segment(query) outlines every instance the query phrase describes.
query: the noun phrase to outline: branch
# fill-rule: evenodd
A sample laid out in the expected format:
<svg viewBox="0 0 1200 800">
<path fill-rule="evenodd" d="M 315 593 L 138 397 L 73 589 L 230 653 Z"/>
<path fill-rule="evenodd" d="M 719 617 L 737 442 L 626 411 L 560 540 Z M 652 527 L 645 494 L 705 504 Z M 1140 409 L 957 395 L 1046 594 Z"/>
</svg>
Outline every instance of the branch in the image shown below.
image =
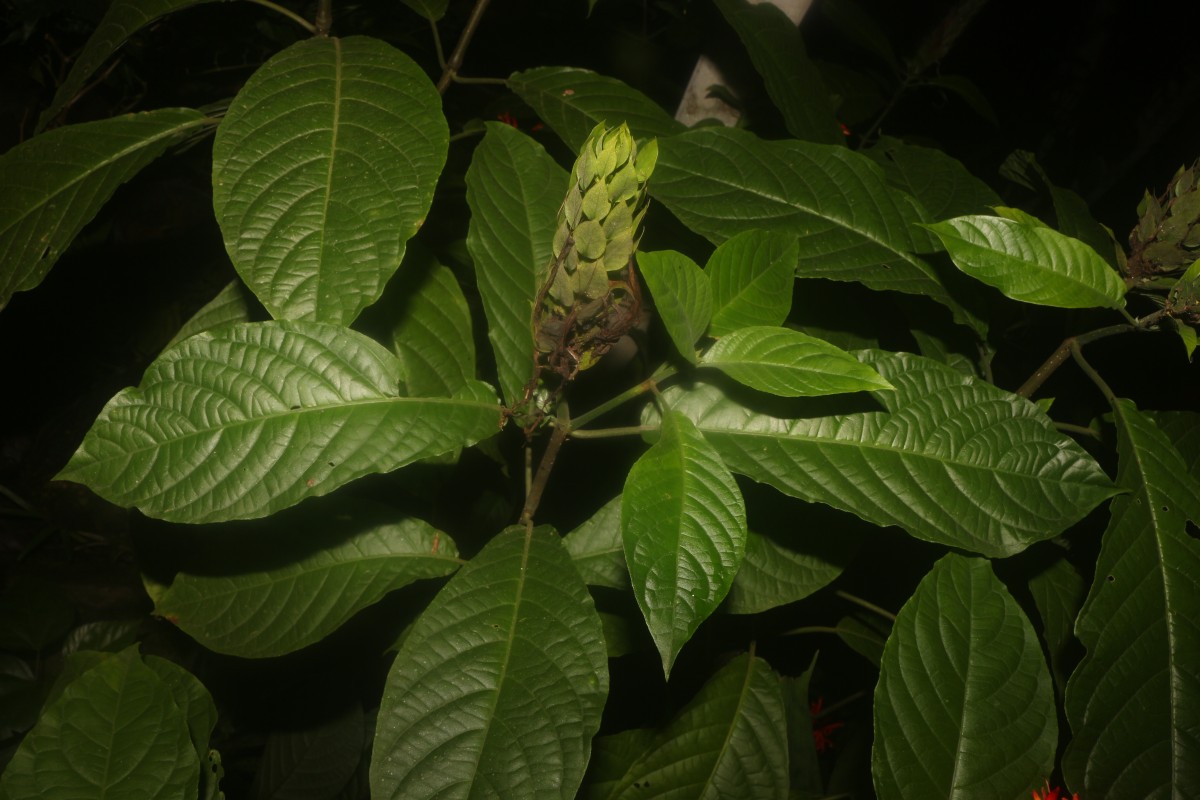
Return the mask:
<svg viewBox="0 0 1200 800">
<path fill-rule="evenodd" d="M 311 34 L 318 35 L 318 30 L 315 25 L 292 11 L 270 0 L 249 0 L 249 1 L 274 11 L 290 19 L 304 28 Z"/>
<path fill-rule="evenodd" d="M 1145 327 L 1123 324 L 1106 327 L 1065 339 L 1055 351 L 1047 359 L 1025 382 L 1015 393 L 1021 397 L 1030 398 L 1072 353 L 1073 349 L 1103 338 L 1119 334 L 1147 329 Z"/>
<path fill-rule="evenodd" d="M 446 63 L 437 85 L 438 94 L 444 94 L 450 83 L 457 79 L 457 73 L 462 65 L 466 50 L 481 20 L 490 0 L 476 0 L 476 4 L 464 28 L 457 44 L 449 59 Z"/>
<path fill-rule="evenodd" d="M 558 453 L 570 432 L 571 424 L 566 403 L 560 403 L 558 416 L 549 442 L 543 454 L 535 477 L 530 485 L 525 504 L 520 517 L 519 523 L 531 528 L 533 515 L 536 511 Z"/>
</svg>

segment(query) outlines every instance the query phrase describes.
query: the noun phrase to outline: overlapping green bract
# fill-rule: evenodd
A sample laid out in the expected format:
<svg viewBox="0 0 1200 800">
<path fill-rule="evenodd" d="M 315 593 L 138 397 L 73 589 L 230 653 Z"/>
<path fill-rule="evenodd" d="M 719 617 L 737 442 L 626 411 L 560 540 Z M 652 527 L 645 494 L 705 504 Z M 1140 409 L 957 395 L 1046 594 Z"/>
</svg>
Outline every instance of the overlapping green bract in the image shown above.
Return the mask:
<svg viewBox="0 0 1200 800">
<path fill-rule="evenodd" d="M 372 797 L 382 800 L 417 798 L 573 798 L 580 784 L 608 690 L 608 669 L 601 625 L 591 599 L 555 534 L 547 528 L 527 530 L 517 525 L 496 535 L 442 590 L 409 631 L 390 670 L 378 716 L 371 779 Z"/>
<path fill-rule="evenodd" d="M 378 297 L 401 261 L 406 244 L 423 222 L 447 154 L 448 131 L 439 96 L 422 69 L 406 55 L 380 40 L 364 37 L 342 39 L 317 37 L 289 46 L 257 70 L 230 105 L 213 144 L 214 207 L 229 254 L 241 276 L 275 318 L 302 319 L 349 324 Z"/>
<path fill-rule="evenodd" d="M 1039 786 L 1052 769 L 1057 739 L 1057 718 L 1051 681 L 1033 626 L 993 573 L 987 560 L 950 554 L 940 559 L 899 613 L 884 650 L 874 702 L 875 732 L 872 765 L 875 788 L 881 800 L 923 800 L 930 797 L 959 799 L 1023 797 Z"/>
<path fill-rule="evenodd" d="M 1065 705 L 1073 736 L 1063 757 L 1063 770 L 1071 789 L 1089 797 L 1190 797 L 1200 795 L 1200 546 L 1188 526 L 1200 523 L 1200 487 L 1167 437 L 1129 400 L 1118 400 L 1114 407 L 1119 449 L 1118 485 L 1130 492 L 1111 501 L 1112 516 L 1101 545 L 1093 584 L 1076 622 L 1076 633 L 1088 652 L 1068 681 Z"/>
</svg>

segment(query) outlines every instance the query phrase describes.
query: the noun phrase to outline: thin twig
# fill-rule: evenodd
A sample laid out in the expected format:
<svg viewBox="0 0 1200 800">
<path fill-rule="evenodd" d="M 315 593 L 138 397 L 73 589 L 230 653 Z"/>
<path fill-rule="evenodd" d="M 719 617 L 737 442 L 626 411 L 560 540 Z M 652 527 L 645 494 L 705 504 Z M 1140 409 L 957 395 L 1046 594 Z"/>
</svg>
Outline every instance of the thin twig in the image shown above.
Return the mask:
<svg viewBox="0 0 1200 800">
<path fill-rule="evenodd" d="M 1065 433 L 1071 433 L 1080 436 L 1084 436 L 1095 439 L 1102 439 L 1101 435 L 1094 429 L 1079 425 L 1055 421 L 1054 425 L 1056 429 Z"/>
<path fill-rule="evenodd" d="M 290 10 L 270 0 L 250 0 L 248 1 L 272 10 L 292 20 L 307 30 L 310 34 L 317 35 L 318 31 L 317 27 L 312 23 Z"/>
<path fill-rule="evenodd" d="M 836 590 L 835 594 L 840 597 L 875 613 L 893 622 L 896 620 L 896 615 L 864 599 L 851 594 L 842 590 Z"/>
<path fill-rule="evenodd" d="M 440 94 L 444 94 L 450 83 L 457 78 L 457 72 L 461 68 L 466 51 L 488 5 L 490 0 L 476 0 L 476 3 L 455 47 L 443 70 L 442 74 L 437 84 L 437 90 Z"/>
<path fill-rule="evenodd" d="M 573 439 L 593 439 L 612 438 L 626 436 L 634 436 L 658 430 L 656 426 L 640 426 L 629 426 L 586 430 L 572 429 L 568 436 Z"/>
<path fill-rule="evenodd" d="M 319 0 L 318 6 L 315 19 L 315 26 L 317 35 L 324 37 L 328 37 L 332 27 L 332 0 Z"/>
<path fill-rule="evenodd" d="M 1099 389 L 1110 405 L 1116 406 L 1117 399 L 1113 391 L 1094 368 L 1087 362 L 1082 353 L 1081 343 L 1077 340 L 1072 343 L 1071 350 L 1071 354 L 1079 367 L 1092 381 Z"/>
<path fill-rule="evenodd" d="M 665 364 L 660 367 L 649 377 L 627 390 L 574 419 L 572 423 L 574 428 L 579 428 L 626 402 L 639 396 L 649 391 L 655 391 L 657 384 L 676 374 L 676 369 Z"/>
<path fill-rule="evenodd" d="M 1030 398 L 1071 354 L 1073 346 L 1081 346 L 1106 337 L 1145 329 L 1144 324 L 1150 319 L 1149 317 L 1138 326 L 1126 324 L 1110 326 L 1065 339 L 1043 364 L 1034 372 L 1016 392 L 1020 397 Z"/>
<path fill-rule="evenodd" d="M 519 522 L 527 527 L 532 526 L 532 518 L 538 506 L 559 451 L 570 433 L 571 425 L 566 403 L 559 404 L 559 411 L 554 430 L 543 454 L 536 475 L 531 483 Z"/>
</svg>

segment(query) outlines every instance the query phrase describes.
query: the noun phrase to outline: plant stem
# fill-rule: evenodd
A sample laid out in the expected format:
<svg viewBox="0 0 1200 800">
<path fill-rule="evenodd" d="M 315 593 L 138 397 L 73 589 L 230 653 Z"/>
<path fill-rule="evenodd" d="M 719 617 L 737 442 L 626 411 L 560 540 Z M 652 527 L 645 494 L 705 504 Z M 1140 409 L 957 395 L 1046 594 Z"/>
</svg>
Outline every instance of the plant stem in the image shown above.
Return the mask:
<svg viewBox="0 0 1200 800">
<path fill-rule="evenodd" d="M 572 429 L 569 433 L 569 437 L 575 439 L 596 439 L 638 435 L 659 429 L 653 426 L 626 426 L 601 429 L 584 430 Z"/>
<path fill-rule="evenodd" d="M 1127 324 L 1121 324 L 1098 329 L 1090 332 L 1067 338 L 1025 382 L 1015 393 L 1021 397 L 1030 398 L 1071 354 L 1073 348 L 1110 336 L 1145 329 Z"/>
<path fill-rule="evenodd" d="M 317 27 L 312 23 L 290 10 L 270 0 L 249 0 L 249 1 L 274 11 L 292 20 L 307 30 L 310 34 L 317 35 L 319 32 Z"/>
<path fill-rule="evenodd" d="M 781 634 L 782 636 L 803 634 L 812 633 L 819 633 L 836 634 L 840 631 L 835 627 L 829 626 L 803 626 L 786 631 Z"/>
<path fill-rule="evenodd" d="M 318 35 L 324 37 L 328 37 L 332 26 L 332 0 L 319 0 L 315 20 L 315 25 Z"/>
<path fill-rule="evenodd" d="M 1099 389 L 1110 405 L 1115 406 L 1117 399 L 1115 395 L 1111 389 L 1099 374 L 1086 360 L 1083 355 L 1080 342 L 1077 339 L 1072 345 L 1071 350 L 1071 354 L 1080 368 L 1093 382 Z"/>
<path fill-rule="evenodd" d="M 1054 424 L 1056 429 L 1066 433 L 1072 433 L 1081 436 L 1085 436 L 1095 439 L 1101 439 L 1100 435 L 1093 429 L 1083 426 L 1056 421 Z"/>
<path fill-rule="evenodd" d="M 430 25 L 438 64 L 440 69 L 445 70 L 446 66 L 444 51 L 439 31 L 436 22 L 430 19 Z"/>
<path fill-rule="evenodd" d="M 455 47 L 443 70 L 442 75 L 437 84 L 437 90 L 440 94 L 444 94 L 450 83 L 457 78 L 457 71 L 461 68 L 466 50 L 481 20 L 490 0 L 476 0 L 476 3 Z"/>
<path fill-rule="evenodd" d="M 835 594 L 840 597 L 875 613 L 893 622 L 896 620 L 896 615 L 864 599 L 841 590 L 836 590 Z"/>
<path fill-rule="evenodd" d="M 529 528 L 532 524 L 532 518 L 538 506 L 558 453 L 570 432 L 571 426 L 567 404 L 564 402 L 559 405 L 558 416 L 550 439 L 540 461 L 537 473 L 530 486 L 519 522 Z"/>
<path fill-rule="evenodd" d="M 576 428 L 582 427 L 588 423 L 620 405 L 630 400 L 656 388 L 657 383 L 675 374 L 676 370 L 665 364 L 657 369 L 652 375 L 638 384 L 574 419 L 573 424 Z"/>
</svg>

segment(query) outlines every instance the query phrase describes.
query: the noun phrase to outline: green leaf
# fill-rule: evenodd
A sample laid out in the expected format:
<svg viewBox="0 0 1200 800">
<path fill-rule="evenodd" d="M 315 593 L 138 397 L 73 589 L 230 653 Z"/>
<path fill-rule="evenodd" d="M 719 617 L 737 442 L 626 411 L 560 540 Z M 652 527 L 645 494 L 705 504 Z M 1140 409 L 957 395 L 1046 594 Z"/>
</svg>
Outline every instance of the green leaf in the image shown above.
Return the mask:
<svg viewBox="0 0 1200 800">
<path fill-rule="evenodd" d="M 601 625 L 592 601 L 555 533 L 544 527 L 528 532 L 516 525 L 497 535 L 448 582 L 410 630 L 390 670 L 379 712 L 372 762 L 371 796 L 379 800 L 398 798 L 573 798 L 583 776 L 608 690 L 607 659 Z"/>
<path fill-rule="evenodd" d="M 647 800 L 651 798 L 696 798 L 706 800 L 737 797 L 741 800 L 779 800 L 787 796 L 788 768 L 786 717 L 778 679 L 763 660 L 743 654 L 728 663 L 712 677 L 671 723 L 661 730 L 619 779 L 612 779 L 604 794 L 594 792 L 587 797 L 608 800 Z"/>
<path fill-rule="evenodd" d="M 886 641 L 890 633 L 890 626 L 879 615 L 867 614 L 857 614 L 841 618 L 835 627 L 837 635 L 847 646 L 876 666 L 880 667 Z"/>
<path fill-rule="evenodd" d="M 192 743 L 199 761 L 207 755 L 211 735 L 217 723 L 217 708 L 209 692 L 197 678 L 182 667 L 167 659 L 155 656 L 146 656 L 144 662 L 159 678 L 170 691 L 173 699 L 185 718 Z"/>
<path fill-rule="evenodd" d="M 114 0 L 89 38 L 83 49 L 74 59 L 70 70 L 56 90 L 51 104 L 39 116 L 36 130 L 40 131 L 81 95 L 86 83 L 96 70 L 136 32 L 167 14 L 214 0 Z"/>
<path fill-rule="evenodd" d="M 1036 304 L 1062 308 L 1123 307 L 1125 286 L 1115 271 L 1093 250 L 1085 244 L 1046 227 L 999 217 L 975 215 L 956 218 L 926 226 L 939 237 L 956 265 L 965 273 L 998 289 L 1010 298 Z"/>
<path fill-rule="evenodd" d="M 617 589 L 628 589 L 630 585 L 621 536 L 621 496 L 619 495 L 607 503 L 590 518 L 563 538 L 563 545 L 586 584 Z"/>
<path fill-rule="evenodd" d="M 1050 661 L 1051 670 L 1057 691 L 1061 694 L 1065 688 L 1070 671 L 1073 650 L 1078 647 L 1073 631 L 1076 618 L 1083 602 L 1086 591 L 1084 580 L 1071 562 L 1061 555 L 1031 577 L 1027 583 L 1042 624 L 1042 635 Z"/>
<path fill-rule="evenodd" d="M 710 327 L 711 335 L 719 337 L 741 328 L 756 325 L 778 326 L 783 324 L 791 308 L 792 290 L 798 256 L 798 247 L 795 235 L 765 231 L 748 231 L 735 235 L 716 248 L 706 264 L 705 271 L 709 279 L 713 303 L 713 312 Z"/>
<path fill-rule="evenodd" d="M 247 290 L 240 280 L 235 279 L 222 288 L 216 296 L 189 318 L 165 347 L 164 350 L 183 340 L 202 332 L 212 330 L 227 324 L 250 321 L 250 306 Z"/>
<path fill-rule="evenodd" d="M 0 779 L 0 795 L 9 798 L 141 798 L 171 800 L 193 796 L 199 784 L 199 763 L 189 735 L 187 721 L 172 697 L 172 691 L 140 658 L 135 647 L 109 657 L 71 683 L 25 738 Z"/>
<path fill-rule="evenodd" d="M 810 702 L 810 683 L 819 656 L 814 655 L 808 667 L 801 675 L 794 677 L 781 677 L 780 682 L 787 721 L 790 799 L 795 794 L 801 798 L 822 796 L 822 775 L 814 735 L 813 717 Z"/>
<path fill-rule="evenodd" d="M 254 796 L 263 800 L 274 797 L 278 800 L 332 798 L 350 781 L 363 756 L 365 732 L 364 714 L 357 702 L 352 704 L 332 718 L 299 729 L 275 730 L 268 737 L 259 764 L 254 786 Z"/>
<path fill-rule="evenodd" d="M 922 221 L 914 199 L 887 187 L 882 171 L 871 160 L 844 147 L 796 141 L 765 142 L 744 131 L 724 128 L 701 128 L 660 140 L 660 155 L 650 193 L 691 229 L 717 244 L 745 230 L 762 229 L 797 235 L 800 255 L 796 268 L 799 277 L 861 282 L 870 288 L 925 295 L 950 308 L 958 320 L 981 330 L 981 325 L 950 295 L 931 266 L 913 254 L 927 247 L 926 237 L 913 224 Z"/>
<path fill-rule="evenodd" d="M 819 71 L 808 56 L 797 26 L 777 7 L 769 3 L 752 5 L 744 0 L 717 0 L 716 5 L 743 43 L 755 68 L 763 78 L 768 95 L 781 112 L 788 131 L 797 139 L 842 146 L 844 138 L 831 106 L 830 93 Z"/>
<path fill-rule="evenodd" d="M 513 74 L 508 80 L 509 88 L 525 101 L 551 129 L 560 136 L 571 150 L 577 152 L 597 124 L 602 122 L 614 126 L 624 121 L 637 139 L 670 136 L 685 130 L 684 126 L 646 96 L 618 80 L 583 69 L 564 67 L 540 67 Z"/>
<path fill-rule="evenodd" d="M 472 213 L 466 243 L 472 258 L 498 372 L 501 391 L 507 405 L 514 406 L 522 399 L 525 387 L 532 375 L 534 347 L 531 319 L 534 300 L 540 288 L 550 256 L 557 214 L 567 188 L 568 176 L 536 142 L 505 124 L 488 122 L 485 137 L 476 149 L 466 176 L 466 197 Z"/>
<path fill-rule="evenodd" d="M 732 614 L 753 614 L 803 599 L 829 584 L 841 574 L 859 544 L 853 537 L 829 537 L 830 541 L 813 542 L 816 552 L 793 550 L 764 535 L 749 530 L 744 559 L 734 579 L 722 610 Z"/>
<path fill-rule="evenodd" d="M 1026 798 L 1052 771 L 1058 731 L 1051 680 L 1033 627 L 984 559 L 949 554 L 938 561 L 900 611 L 884 651 L 874 702 L 875 729 L 872 770 L 878 798 Z"/>
<path fill-rule="evenodd" d="M 146 370 L 140 387 L 125 389 L 109 401 L 58 479 L 83 483 L 114 504 L 137 507 L 150 516 L 181 522 L 204 522 L 261 517 L 310 497 L 323 495 L 362 475 L 391 471 L 413 461 L 472 444 L 498 431 L 501 415 L 491 389 L 475 381 L 453 398 L 409 398 L 395 392 L 402 376 L 396 358 L 364 335 L 325 323 L 283 321 L 235 325 L 190 338 L 163 354 Z"/>
<path fill-rule="evenodd" d="M 0 199 L 0 310 L 4 307 L 15 292 L 30 290 L 38 285 L 86 223 L 92 219 L 117 188 L 162 154 L 167 147 L 213 123 L 201 113 L 190 109 L 176 108 L 115 117 L 110 119 L 59 128 L 25 141 L 0 156 L 0 184 L 5 187 Z"/>
<path fill-rule="evenodd" d="M 741 383 L 761 391 L 787 397 L 814 396 L 851 392 L 892 389 L 891 385 L 868 366 L 849 353 L 822 340 L 794 330 L 779 327 L 753 326 L 737 330 L 721 338 L 704 353 L 700 364 L 719 369 Z"/>
<path fill-rule="evenodd" d="M 986 213 L 992 206 L 1002 205 L 1002 200 L 988 185 L 971 174 L 962 163 L 940 150 L 914 145 L 892 137 L 880 137 L 872 147 L 862 152 L 883 168 L 888 185 L 905 192 L 917 199 L 934 221 L 960 215 Z"/>
<path fill-rule="evenodd" d="M 217 132 L 213 147 L 214 208 L 230 256 L 243 279 L 275 318 L 302 319 L 348 324 L 377 298 L 400 263 L 407 243 L 423 222 L 447 153 L 448 133 L 439 95 L 421 68 L 406 55 L 380 40 L 365 37 L 337 38 L 314 37 L 285 48 L 255 72 L 234 99 Z"/>
<path fill-rule="evenodd" d="M 634 593 L 662 659 L 664 671 L 668 675 L 678 653 L 704 619 L 710 615 L 725 597 L 744 556 L 747 533 L 744 501 L 738 487 L 719 457 L 687 417 L 670 411 L 664 415 L 660 438 L 629 470 L 622 499 L 621 527 L 624 549 Z"/>
<path fill-rule="evenodd" d="M 475 350 L 470 312 L 467 301 L 452 270 L 438 263 L 426 251 L 411 248 L 396 278 L 396 286 L 385 294 L 385 300 L 396 297 L 387 310 L 393 316 L 389 336 L 391 348 L 403 365 L 405 392 L 412 396 L 449 396 L 468 385 L 475 378 Z"/>
<path fill-rule="evenodd" d="M 400 0 L 409 8 L 432 22 L 436 22 L 442 18 L 445 14 L 448 6 L 448 0 Z"/>
<path fill-rule="evenodd" d="M 1063 758 L 1063 772 L 1072 789 L 1088 797 L 1200 797 L 1200 746 L 1196 733 L 1200 726 L 1200 546 L 1189 527 L 1200 523 L 1200 487 L 1167 437 L 1127 399 L 1114 404 L 1119 458 L 1117 484 L 1129 492 L 1112 500 L 1110 522 L 1102 540 L 1093 584 L 1076 623 L 1076 633 L 1088 652 L 1067 683 L 1065 709 L 1073 734 Z"/>
<path fill-rule="evenodd" d="M 817 417 L 803 403 L 760 410 L 756 398 L 727 395 L 714 385 L 667 389 L 663 396 L 670 407 L 691 417 L 731 470 L 768 484 L 789 495 L 839 508 L 880 526 L 897 525 L 918 538 L 999 557 L 1015 554 L 1033 542 L 1054 537 L 1116 491 L 1097 464 L 1073 441 L 1055 430 L 1052 422 L 1030 402 L 931 360 L 909 354 L 863 351 L 859 357 L 896 388 L 871 394 L 880 409 Z"/>
<path fill-rule="evenodd" d="M 655 308 L 678 352 L 690 362 L 696 363 L 696 344 L 707 328 L 712 315 L 712 300 L 708 276 L 688 257 L 675 251 L 637 252 L 638 268 L 653 298 Z"/>
<path fill-rule="evenodd" d="M 581 794 L 581 800 L 603 800 L 611 797 L 614 790 L 636 759 L 642 756 L 655 740 L 655 731 L 651 729 L 637 728 L 610 735 L 597 737 L 593 745 L 592 757 Z"/>
<path fill-rule="evenodd" d="M 312 545 L 325 541 L 326 545 L 297 560 L 258 570 L 241 570 L 229 575 L 201 575 L 180 573 L 156 605 L 155 613 L 166 618 L 210 650 L 248 658 L 271 657 L 289 653 L 325 638 L 360 610 L 380 600 L 387 593 L 420 579 L 444 576 L 454 571 L 460 563 L 454 541 L 419 519 L 396 520 L 395 511 L 360 500 L 321 506 L 288 517 L 286 523 L 295 541 Z M 248 536 L 262 531 L 245 529 Z"/>
</svg>

